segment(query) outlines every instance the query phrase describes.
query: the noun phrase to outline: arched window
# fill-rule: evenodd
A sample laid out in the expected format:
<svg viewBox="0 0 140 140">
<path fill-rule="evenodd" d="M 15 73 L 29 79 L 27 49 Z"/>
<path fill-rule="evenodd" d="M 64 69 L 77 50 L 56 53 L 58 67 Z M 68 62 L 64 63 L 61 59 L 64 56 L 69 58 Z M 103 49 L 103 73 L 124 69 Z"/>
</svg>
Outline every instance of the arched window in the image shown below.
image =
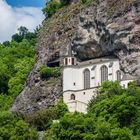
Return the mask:
<svg viewBox="0 0 140 140">
<path fill-rule="evenodd" d="M 116 73 L 117 79 L 117 81 L 121 81 L 121 73 L 119 69 Z"/>
<path fill-rule="evenodd" d="M 72 58 L 72 65 L 74 65 L 74 58 Z"/>
<path fill-rule="evenodd" d="M 71 98 L 70 96 L 71 100 L 75 100 L 75 95 L 73 94 L 71 94 Z"/>
<path fill-rule="evenodd" d="M 84 89 L 89 89 L 90 87 L 90 73 L 89 69 L 85 69 L 84 72 Z"/>
<path fill-rule="evenodd" d="M 108 70 L 107 66 L 103 65 L 101 68 L 101 83 L 108 80 Z"/>
<path fill-rule="evenodd" d="M 68 59 L 66 57 L 65 59 L 65 65 L 69 64 L 68 63 Z"/>
</svg>

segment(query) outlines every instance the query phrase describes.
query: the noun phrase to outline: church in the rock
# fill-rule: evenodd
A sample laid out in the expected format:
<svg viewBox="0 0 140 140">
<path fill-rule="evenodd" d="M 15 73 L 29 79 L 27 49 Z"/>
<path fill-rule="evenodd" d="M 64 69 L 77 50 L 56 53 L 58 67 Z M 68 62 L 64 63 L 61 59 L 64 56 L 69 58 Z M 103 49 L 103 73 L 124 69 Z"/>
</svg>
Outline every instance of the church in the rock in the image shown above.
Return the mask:
<svg viewBox="0 0 140 140">
<path fill-rule="evenodd" d="M 88 102 L 92 99 L 92 97 L 97 95 L 97 91 L 98 89 L 104 81 L 120 81 L 120 84 L 125 88 L 127 88 L 129 82 L 133 81 L 135 79 L 134 78 L 127 74 L 124 75 L 122 71 L 120 69 L 119 60 L 115 58 L 110 57 L 106 57 L 94 59 L 88 61 L 78 62 L 77 61 L 75 57 L 73 57 L 71 52 L 69 52 L 67 57 L 64 58 L 64 62 L 63 79 L 63 97 L 64 101 L 67 105 L 70 112 L 76 112 L 74 111 L 86 113 L 87 106 Z"/>
</svg>

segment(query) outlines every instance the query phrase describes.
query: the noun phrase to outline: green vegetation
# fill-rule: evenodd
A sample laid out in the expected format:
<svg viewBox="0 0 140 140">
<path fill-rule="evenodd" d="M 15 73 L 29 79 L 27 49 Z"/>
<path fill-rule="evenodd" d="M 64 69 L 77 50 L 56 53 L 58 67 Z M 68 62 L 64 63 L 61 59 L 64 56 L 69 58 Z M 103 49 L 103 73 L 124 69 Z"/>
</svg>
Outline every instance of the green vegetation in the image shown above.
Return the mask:
<svg viewBox="0 0 140 140">
<path fill-rule="evenodd" d="M 36 40 L 35 36 L 37 36 L 36 33 L 34 33 L 28 32 L 28 31 L 25 27 L 21 27 L 20 29 L 19 27 L 19 33 L 15 34 L 22 38 L 20 42 L 19 42 L 18 38 L 13 38 L 11 42 L 9 42 L 7 41 L 2 44 L 0 44 L 0 63 L 1 67 L 0 74 L 0 108 L 1 106 L 0 110 L 7 110 L 11 105 L 11 104 L 17 95 L 22 91 L 25 81 L 33 66 L 35 61 L 35 48 L 33 44 L 37 43 L 36 42 Z M 31 36 L 29 34 L 35 34 L 31 39 Z M 29 39 L 25 39 L 28 37 L 26 36 L 30 36 Z M 7 101 L 6 103 L 4 102 Z"/>
<path fill-rule="evenodd" d="M 36 129 L 32 128 L 29 123 L 27 123 L 22 119 L 16 116 L 15 116 L 8 111 L 10 108 L 15 99 L 23 89 L 25 81 L 33 66 L 35 62 L 35 47 L 34 47 L 36 42 L 37 32 L 33 33 L 34 32 L 30 32 L 24 27 L 20 27 L 19 29 L 19 33 L 16 34 L 12 36 L 12 40 L 11 41 L 7 41 L 2 44 L 0 44 L 0 67 L 1 65 L 0 74 L 0 125 L 0 140 L 28 140 L 28 139 L 32 140 L 36 140 L 38 136 L 37 137 L 37 133 Z"/>
<path fill-rule="evenodd" d="M 19 33 L 13 35 L 11 41 L 6 41 L 2 44 L 0 44 L 0 94 L 0 140 L 37 140 L 37 131 L 46 131 L 44 138 L 44 140 L 140 140 L 140 88 L 135 85 L 135 83 L 131 83 L 128 89 L 124 89 L 120 86 L 118 82 L 105 82 L 102 86 L 97 97 L 91 100 L 88 106 L 88 114 L 76 113 L 69 113 L 67 107 L 62 100 L 55 106 L 48 109 L 43 109 L 33 114 L 28 115 L 21 118 L 12 114 L 8 111 L 15 99 L 19 94 L 23 90 L 26 79 L 32 68 L 35 62 L 35 47 L 38 30 L 34 32 L 29 32 L 26 27 L 19 27 Z M 81 2 L 72 5 L 68 7 L 63 7 L 70 4 L 70 0 L 65 0 L 59 1 L 55 0 L 51 0 L 46 6 L 43 10 L 44 14 L 48 17 L 51 17 L 55 14 L 53 18 L 46 21 L 48 25 L 47 30 L 48 35 L 61 29 L 65 23 L 70 21 L 83 7 L 88 5 L 92 2 L 98 2 L 98 0 L 81 0 Z M 61 74 L 60 68 L 50 68 L 45 66 L 41 66 L 40 73 L 43 79 L 46 80 L 53 77 L 51 82 L 51 80 L 46 82 L 48 86 L 56 83 L 58 78 Z M 131 0 L 127 0 L 127 3 L 123 0 L 114 1 L 108 0 L 108 18 L 112 17 L 119 7 L 123 8 L 130 4 Z M 70 32 L 72 35 L 74 31 L 70 30 Z M 55 13 L 60 10 L 60 13 Z"/>
<path fill-rule="evenodd" d="M 131 4 L 133 0 L 106 0 L 107 2 L 107 17 L 110 18 L 111 18 L 116 15 L 119 14 Z M 72 2 L 69 0 L 51 0 L 47 3 L 46 4 L 46 5 L 44 9 L 43 8 L 43 12 L 46 16 L 47 17 L 49 18 L 62 8 L 65 6 L 69 5 Z M 97 5 L 101 2 L 98 0 L 80 0 L 79 3 L 80 3 L 84 6 L 85 5 L 87 6 L 92 4 L 90 3 L 96 3 Z"/>
<path fill-rule="evenodd" d="M 4 111 L 0 113 L 0 140 L 30 140 L 28 139 L 33 140 L 37 140 L 38 135 L 37 134 L 36 130 L 30 127 L 29 124 L 26 123 L 22 120 L 17 117 L 16 117 L 10 113 L 6 111 Z"/>
<path fill-rule="evenodd" d="M 34 127 L 37 128 L 37 129 L 43 131 L 41 130 L 45 130 L 49 128 L 51 128 L 49 127 L 53 124 L 53 120 L 57 120 L 64 116 L 68 111 L 67 107 L 63 102 L 63 100 L 60 100 L 55 107 L 54 107 L 47 109 L 43 109 L 39 111 L 29 115 L 25 117 L 25 120 L 29 123 Z"/>
<path fill-rule="evenodd" d="M 128 89 L 124 89 L 120 86 L 118 82 L 105 82 L 99 90 L 97 97 L 91 100 L 88 106 L 88 114 L 76 113 L 69 113 L 66 105 L 60 100 L 57 105 L 51 108 L 47 109 L 43 109 L 33 114 L 20 118 L 8 112 L 8 110 L 12 104 L 15 98 L 22 90 L 26 79 L 34 64 L 35 60 L 35 49 L 32 42 L 28 41 L 24 36 L 29 32 L 25 33 L 21 42 L 17 42 L 16 39 L 5 43 L 0 45 L 0 62 L 1 66 L 0 77 L 0 112 L 1 110 L 0 119 L 0 140 L 36 140 L 38 136 L 36 131 L 46 131 L 44 138 L 44 140 L 109 140 L 138 140 L 140 137 L 140 88 L 135 85 L 135 83 L 131 83 Z M 41 76 L 45 80 L 51 77 L 58 78 L 60 75 L 60 68 L 50 68 L 46 66 L 42 66 L 40 70 Z"/>
<path fill-rule="evenodd" d="M 46 6 L 43 10 L 43 12 L 46 16 L 50 17 L 58 11 L 58 8 L 59 10 L 61 6 L 60 2 L 59 2 L 55 0 L 51 0 Z"/>
<path fill-rule="evenodd" d="M 100 0 L 81 0 L 82 4 L 86 5 L 90 5 L 92 3 L 97 3 L 98 5 L 99 1 Z"/>
<path fill-rule="evenodd" d="M 61 73 L 60 68 L 58 67 L 53 67 L 55 68 L 48 67 L 44 65 L 43 65 L 40 70 L 41 75 L 43 79 L 47 79 L 51 77 L 56 77 L 54 78 L 60 77 Z"/>
<path fill-rule="evenodd" d="M 45 5 L 47 6 L 43 9 L 43 13 L 48 17 L 51 17 L 53 15 L 61 8 L 70 4 L 70 0 L 51 0 Z"/>
<path fill-rule="evenodd" d="M 20 27 L 19 29 L 19 33 L 14 34 L 11 41 L 6 41 L 2 44 L 0 44 L 0 63 L 1 67 L 0 74 L 0 112 L 1 110 L 0 117 L 0 140 L 36 140 L 38 137 L 37 130 L 44 130 L 49 129 L 52 124 L 54 119 L 55 120 L 60 119 L 68 110 L 67 111 L 67 106 L 61 100 L 55 107 L 47 109 L 44 109 L 37 112 L 28 116 L 22 116 L 22 118 L 20 118 L 20 116 L 13 115 L 13 114 L 9 112 L 9 110 L 13 103 L 15 99 L 23 89 L 26 80 L 28 75 L 32 69 L 35 62 L 35 48 L 37 33 L 38 31 L 33 32 L 29 32 L 25 27 Z M 48 78 L 53 77 L 55 78 L 60 76 L 60 68 L 50 68 L 42 65 L 41 70 L 42 77 L 47 79 Z"/>
<path fill-rule="evenodd" d="M 31 45 L 35 46 L 37 35 L 39 29 L 37 28 L 39 28 L 38 26 L 34 32 L 29 32 L 27 28 L 22 26 L 18 29 L 19 33 L 17 33 L 12 36 L 12 40 L 17 42 L 19 42 L 17 43 L 22 42 L 23 39 L 26 39 L 30 44 Z"/>
<path fill-rule="evenodd" d="M 93 98 L 89 104 L 88 108 L 88 112 L 87 114 L 77 113 L 71 114 L 73 113 L 67 113 L 62 117 L 60 118 L 59 122 L 53 123 L 50 127 L 50 128 L 46 130 L 46 134 L 44 140 L 64 140 L 62 139 L 69 140 L 137 140 L 139 139 L 140 131 L 139 127 L 140 127 L 140 93 L 140 88 L 135 85 L 135 83 L 131 83 L 128 89 L 124 89 L 120 86 L 118 82 L 105 82 L 100 89 L 97 98 Z"/>
<path fill-rule="evenodd" d="M 43 12 L 46 16 L 48 18 L 52 17 L 54 14 L 64 7 L 70 5 L 71 1 L 72 2 L 76 3 L 76 0 L 75 2 L 72 0 L 51 0 L 47 3 L 46 4 L 46 5 L 44 9 L 43 8 Z M 92 2 L 97 3 L 99 3 L 99 0 L 79 0 L 81 1 L 77 1 L 77 3 L 80 3 L 84 5 L 88 5 L 92 3 Z M 79 9 L 80 11 L 80 6 Z M 71 10 L 73 10 L 72 8 Z"/>
</svg>

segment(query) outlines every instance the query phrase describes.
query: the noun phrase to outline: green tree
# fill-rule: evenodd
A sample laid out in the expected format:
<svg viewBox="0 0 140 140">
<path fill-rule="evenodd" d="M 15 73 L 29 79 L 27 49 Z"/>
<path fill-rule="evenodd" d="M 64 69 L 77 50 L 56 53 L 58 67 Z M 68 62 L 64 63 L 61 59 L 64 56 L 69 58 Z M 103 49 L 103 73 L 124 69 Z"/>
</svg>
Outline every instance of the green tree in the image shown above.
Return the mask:
<svg viewBox="0 0 140 140">
<path fill-rule="evenodd" d="M 27 36 L 28 30 L 26 27 L 22 26 L 18 28 L 19 34 L 21 36 L 24 38 L 25 38 L 26 34 Z"/>
<path fill-rule="evenodd" d="M 22 90 L 27 77 L 31 70 L 34 64 L 35 60 L 35 49 L 34 45 L 36 41 L 36 33 L 31 33 L 24 29 L 26 28 L 20 28 L 22 29 L 18 35 L 18 33 L 14 35 L 12 41 L 3 43 L 4 44 L 0 44 L 0 63 L 1 67 L 0 72 L 0 120 L 0 140 L 36 140 L 38 136 L 37 137 L 37 133 L 36 129 L 32 128 L 31 125 L 30 125 L 20 118 L 12 114 L 8 111 L 9 109 L 12 105 L 14 101 L 14 100 L 21 91 Z"/>
<path fill-rule="evenodd" d="M 59 8 L 60 10 L 61 4 L 59 1 L 55 0 L 52 0 L 48 2 L 46 6 L 43 10 L 43 12 L 47 17 L 51 17 L 52 15 L 56 13 L 56 10 L 57 12 Z"/>
<path fill-rule="evenodd" d="M 54 109 L 55 109 L 56 117 L 56 119 L 59 119 L 65 115 L 68 111 L 67 105 L 63 102 L 63 99 L 61 99 L 57 104 Z"/>
<path fill-rule="evenodd" d="M 134 135 L 133 137 L 132 132 L 130 129 L 126 128 L 121 128 L 123 129 L 119 128 L 116 128 L 112 130 L 111 133 L 111 140 L 130 140 L 134 139 Z"/>
<path fill-rule="evenodd" d="M 19 43 L 20 42 L 22 41 L 23 37 L 21 36 L 17 33 L 13 35 L 12 36 L 12 40 L 13 40 Z"/>
<path fill-rule="evenodd" d="M 30 129 L 30 126 L 22 120 L 20 120 L 16 122 L 14 129 L 12 129 L 11 134 L 10 140 L 37 140 L 38 138 L 37 132 L 33 129 Z"/>
<path fill-rule="evenodd" d="M 37 133 L 35 129 L 31 128 L 31 126 L 28 126 L 30 125 L 26 123 L 22 120 L 21 120 L 9 112 L 5 111 L 3 111 L 2 113 L 1 111 L 0 118 L 0 139 L 5 140 L 29 140 L 27 139 L 33 140 L 37 140 Z"/>
<path fill-rule="evenodd" d="M 59 122 L 53 123 L 50 127 L 50 129 L 46 131 L 45 140 L 60 140 L 64 139 L 69 140 L 131 140 L 135 139 L 138 140 L 140 135 L 140 101 L 140 88 L 136 86 L 136 84 L 135 83 L 131 83 L 128 88 L 129 89 L 122 89 L 122 87 L 116 82 L 105 82 L 102 86 L 99 91 L 99 93 L 96 98 L 93 98 L 89 104 L 88 109 L 88 113 L 86 114 L 77 113 L 71 114 L 73 113 L 67 113 L 62 117 L 60 118 Z"/>
</svg>

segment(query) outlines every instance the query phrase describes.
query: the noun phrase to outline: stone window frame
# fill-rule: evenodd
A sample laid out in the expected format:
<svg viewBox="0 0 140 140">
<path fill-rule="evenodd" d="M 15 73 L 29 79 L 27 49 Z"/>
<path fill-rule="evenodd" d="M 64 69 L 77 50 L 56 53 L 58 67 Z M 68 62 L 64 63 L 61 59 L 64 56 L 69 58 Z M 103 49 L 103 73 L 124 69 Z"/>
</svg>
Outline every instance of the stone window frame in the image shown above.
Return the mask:
<svg viewBox="0 0 140 140">
<path fill-rule="evenodd" d="M 84 89 L 89 89 L 90 87 L 90 70 L 87 68 L 86 68 L 83 73 L 84 77 Z"/>
<path fill-rule="evenodd" d="M 101 83 L 105 82 L 103 81 L 108 81 L 108 67 L 106 65 L 102 65 L 100 69 L 101 79 Z"/>
<path fill-rule="evenodd" d="M 121 81 L 121 72 L 122 71 L 118 70 L 117 69 L 116 74 L 117 81 Z"/>
</svg>

